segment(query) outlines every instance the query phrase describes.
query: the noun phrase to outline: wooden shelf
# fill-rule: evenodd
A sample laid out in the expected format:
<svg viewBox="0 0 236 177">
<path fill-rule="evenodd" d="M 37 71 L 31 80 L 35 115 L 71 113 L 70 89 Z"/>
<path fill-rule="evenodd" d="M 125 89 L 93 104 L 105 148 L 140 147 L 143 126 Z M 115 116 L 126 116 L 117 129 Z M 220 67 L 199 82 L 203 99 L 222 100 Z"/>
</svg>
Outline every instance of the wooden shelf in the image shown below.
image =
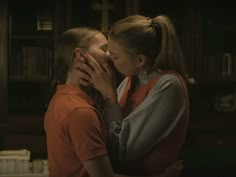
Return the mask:
<svg viewBox="0 0 236 177">
<path fill-rule="evenodd" d="M 16 39 L 31 40 L 53 40 L 52 36 L 50 35 L 52 34 L 43 35 L 39 34 L 41 35 L 13 35 L 12 34 L 11 39 Z"/>
<path fill-rule="evenodd" d="M 8 125 L 9 123 L 8 130 L 10 132 L 16 134 L 28 134 L 41 135 L 45 135 L 44 128 L 44 117 L 42 114 L 41 116 L 36 114 L 21 115 L 17 114 L 10 114 L 8 120 Z"/>
<path fill-rule="evenodd" d="M 8 123 L 1 123 L 0 126 L 0 134 L 5 134 L 7 132 L 8 128 Z"/>
<path fill-rule="evenodd" d="M 49 78 L 46 78 L 49 76 L 31 76 L 33 77 L 25 76 L 12 76 L 9 78 L 9 82 L 12 83 L 23 83 L 21 82 L 28 83 L 34 83 L 45 84 L 49 83 Z"/>
<path fill-rule="evenodd" d="M 216 87 L 223 87 L 232 86 L 236 86 L 236 78 L 232 80 L 226 80 L 228 79 L 222 80 L 202 80 L 198 82 L 198 85 L 204 87 L 213 87 L 211 86 Z"/>
<path fill-rule="evenodd" d="M 214 133 L 218 132 L 225 133 L 229 133 L 234 132 L 236 135 L 235 127 L 236 123 L 236 119 L 235 112 L 230 112 L 232 113 L 203 113 L 196 115 L 191 116 L 190 125 L 190 127 L 191 131 L 200 132 L 210 132 Z"/>
</svg>

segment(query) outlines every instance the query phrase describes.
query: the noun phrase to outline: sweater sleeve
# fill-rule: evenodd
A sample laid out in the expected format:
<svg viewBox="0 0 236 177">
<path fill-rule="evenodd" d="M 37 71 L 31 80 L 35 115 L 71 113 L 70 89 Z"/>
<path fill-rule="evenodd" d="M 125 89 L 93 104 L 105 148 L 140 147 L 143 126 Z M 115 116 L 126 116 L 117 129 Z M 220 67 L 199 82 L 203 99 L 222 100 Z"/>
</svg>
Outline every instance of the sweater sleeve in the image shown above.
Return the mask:
<svg viewBox="0 0 236 177">
<path fill-rule="evenodd" d="M 121 160 L 127 162 L 135 160 L 143 156 L 155 145 L 163 139 L 170 134 L 177 124 L 179 120 L 184 113 L 186 105 L 185 101 L 184 90 L 180 80 L 179 81 L 178 77 L 172 74 L 168 74 L 161 77 L 154 87 L 150 92 L 143 102 L 130 114 L 122 121 L 121 130 L 119 134 L 119 155 Z"/>
</svg>

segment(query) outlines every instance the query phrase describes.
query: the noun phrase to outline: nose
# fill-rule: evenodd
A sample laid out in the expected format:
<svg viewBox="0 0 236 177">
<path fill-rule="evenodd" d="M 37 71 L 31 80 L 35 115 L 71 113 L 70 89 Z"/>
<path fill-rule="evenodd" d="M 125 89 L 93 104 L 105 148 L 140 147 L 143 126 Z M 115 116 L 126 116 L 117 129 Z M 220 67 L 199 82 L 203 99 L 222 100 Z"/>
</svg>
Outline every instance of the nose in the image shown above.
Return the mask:
<svg viewBox="0 0 236 177">
<path fill-rule="evenodd" d="M 106 54 L 109 58 L 110 57 L 110 53 L 107 49 Z"/>
</svg>

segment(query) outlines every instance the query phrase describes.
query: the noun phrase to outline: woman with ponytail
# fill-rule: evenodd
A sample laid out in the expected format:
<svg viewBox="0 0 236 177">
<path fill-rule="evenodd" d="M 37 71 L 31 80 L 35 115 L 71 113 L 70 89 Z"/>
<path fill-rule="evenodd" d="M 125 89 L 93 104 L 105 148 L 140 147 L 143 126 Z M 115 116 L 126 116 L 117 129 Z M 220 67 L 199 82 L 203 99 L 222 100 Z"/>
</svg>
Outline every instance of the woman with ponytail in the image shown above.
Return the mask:
<svg viewBox="0 0 236 177">
<path fill-rule="evenodd" d="M 94 58 L 87 54 L 88 60 L 81 60 L 80 69 L 86 71 L 86 73 L 80 72 L 84 80 L 80 80 L 80 84 L 84 85 L 91 84 L 106 98 L 105 112 L 109 123 L 109 131 L 110 143 L 113 150 L 112 157 L 115 162 L 118 157 L 119 161 L 116 164 L 118 169 L 132 175 L 139 174 L 147 175 L 160 174 L 170 165 L 177 161 L 180 152 L 185 140 L 189 117 L 189 106 L 188 85 L 191 83 L 187 76 L 184 66 L 184 59 L 172 21 L 166 16 L 161 15 L 154 18 L 151 18 L 139 15 L 134 15 L 120 20 L 111 26 L 108 38 L 108 54 L 114 65 L 119 72 L 125 76 L 125 77 L 116 91 L 112 83 L 112 78 L 109 66 L 106 64 L 99 65 Z M 92 68 L 85 63 L 89 63 Z"/>
</svg>

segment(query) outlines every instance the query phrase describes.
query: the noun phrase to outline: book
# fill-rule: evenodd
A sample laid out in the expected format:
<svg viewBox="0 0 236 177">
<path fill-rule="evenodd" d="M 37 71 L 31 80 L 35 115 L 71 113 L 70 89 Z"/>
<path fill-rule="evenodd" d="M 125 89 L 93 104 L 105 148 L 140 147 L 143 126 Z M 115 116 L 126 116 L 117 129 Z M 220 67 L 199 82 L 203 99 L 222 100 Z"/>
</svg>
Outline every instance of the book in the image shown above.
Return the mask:
<svg viewBox="0 0 236 177">
<path fill-rule="evenodd" d="M 15 159 L 22 160 L 30 160 L 30 151 L 26 149 L 23 149 L 19 150 L 1 150 L 0 153 L 0 160 L 3 159 L 13 159 L 17 160 Z"/>
</svg>

